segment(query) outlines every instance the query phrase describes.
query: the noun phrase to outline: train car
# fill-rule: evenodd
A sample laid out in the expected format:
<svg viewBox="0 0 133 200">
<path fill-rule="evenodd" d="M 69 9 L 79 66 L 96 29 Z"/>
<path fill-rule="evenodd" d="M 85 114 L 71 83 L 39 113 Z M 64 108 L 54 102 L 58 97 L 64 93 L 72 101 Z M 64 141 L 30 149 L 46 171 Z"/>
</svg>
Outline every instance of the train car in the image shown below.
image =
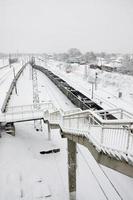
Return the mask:
<svg viewBox="0 0 133 200">
<path fill-rule="evenodd" d="M 102 68 L 101 69 L 108 72 L 113 72 L 114 71 L 114 67 L 108 66 L 109 65 L 104 65 L 100 67 Z"/>
<path fill-rule="evenodd" d="M 83 110 L 89 109 L 96 110 L 102 110 L 104 109 L 89 98 L 80 92 L 81 91 L 76 90 L 72 87 L 66 82 L 62 79 L 56 75 L 54 74 L 50 71 L 39 66 L 34 65 L 35 69 L 37 69 L 41 71 L 46 75 L 47 75 L 50 80 L 65 94 L 72 103 Z M 108 119 L 116 119 L 113 115 L 109 114 L 108 115 Z"/>
</svg>

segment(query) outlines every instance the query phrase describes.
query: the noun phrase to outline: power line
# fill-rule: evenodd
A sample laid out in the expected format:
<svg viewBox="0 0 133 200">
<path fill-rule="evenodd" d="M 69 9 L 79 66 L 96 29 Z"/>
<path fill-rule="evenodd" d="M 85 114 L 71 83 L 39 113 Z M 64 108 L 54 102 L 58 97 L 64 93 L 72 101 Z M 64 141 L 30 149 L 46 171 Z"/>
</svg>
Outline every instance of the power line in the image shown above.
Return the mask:
<svg viewBox="0 0 133 200">
<path fill-rule="evenodd" d="M 104 190 L 96 176 L 89 165 L 86 159 L 80 150 L 79 147 L 77 147 L 79 151 L 79 152 L 83 158 L 85 162 L 90 170 L 96 181 L 104 195 L 107 200 L 109 200 L 109 199 L 104 191 Z"/>
<path fill-rule="evenodd" d="M 63 177 L 60 171 L 58 163 L 56 159 L 56 158 L 55 154 L 54 157 L 53 155 L 55 163 L 58 173 L 59 174 L 62 185 L 64 192 L 64 193 L 67 197 L 67 192 L 65 188 Z"/>
<path fill-rule="evenodd" d="M 99 167 L 103 173 L 110 183 L 111 185 L 114 189 L 118 195 L 121 200 L 124 200 L 122 196 L 120 194 L 116 188 L 107 175 L 100 165 L 98 164 Z M 79 148 L 78 146 L 78 149 L 81 155 L 84 159 L 87 165 L 91 171 L 95 178 L 98 183 L 99 186 L 100 184 L 100 189 L 102 187 L 99 182 L 97 178 L 90 167 L 88 163 L 88 162 Z M 103 187 L 102 190 L 103 192 Z M 105 192 L 104 193 L 105 195 Z M 108 200 L 108 197 L 107 198 Z"/>
<path fill-rule="evenodd" d="M 116 188 L 107 175 L 100 165 L 99 163 L 98 165 L 99 167 L 103 173 L 110 183 L 120 198 L 122 200 L 124 200 L 122 196 L 120 194 Z"/>
</svg>

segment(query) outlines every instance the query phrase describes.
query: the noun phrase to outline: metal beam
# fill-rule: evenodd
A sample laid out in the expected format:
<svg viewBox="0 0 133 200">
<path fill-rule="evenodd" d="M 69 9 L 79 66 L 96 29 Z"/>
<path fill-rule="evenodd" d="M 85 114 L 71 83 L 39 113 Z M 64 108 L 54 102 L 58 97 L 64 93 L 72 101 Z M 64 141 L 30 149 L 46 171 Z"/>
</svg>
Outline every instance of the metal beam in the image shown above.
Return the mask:
<svg viewBox="0 0 133 200">
<path fill-rule="evenodd" d="M 95 146 L 91 143 L 90 142 L 85 136 L 81 135 L 76 135 L 68 133 L 65 133 L 61 132 L 62 137 L 66 138 L 76 143 L 78 143 L 87 147 L 90 152 L 96 161 L 100 164 L 117 171 L 123 174 L 133 178 L 133 166 L 126 162 L 127 161 L 122 160 L 118 160 L 114 157 L 109 156 L 109 154 L 104 154 L 103 152 L 101 153 L 97 151 Z"/>
</svg>

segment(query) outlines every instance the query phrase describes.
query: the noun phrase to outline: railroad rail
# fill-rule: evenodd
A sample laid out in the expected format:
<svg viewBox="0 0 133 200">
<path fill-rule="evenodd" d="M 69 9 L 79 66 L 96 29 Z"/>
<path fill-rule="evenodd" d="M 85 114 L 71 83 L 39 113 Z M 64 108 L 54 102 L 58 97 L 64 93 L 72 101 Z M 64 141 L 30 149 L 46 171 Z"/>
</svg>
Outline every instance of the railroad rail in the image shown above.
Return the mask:
<svg viewBox="0 0 133 200">
<path fill-rule="evenodd" d="M 51 80 L 57 84 L 59 88 L 62 88 L 63 93 L 67 95 L 72 102 L 80 107 L 66 112 L 59 109 L 56 109 L 52 103 L 48 102 L 38 105 L 39 110 L 35 110 L 34 105 L 21 106 L 9 107 L 8 108 L 6 104 L 6 112 L 0 116 L 0 123 L 14 123 L 39 119 L 43 119 L 46 124 L 47 122 L 50 129 L 60 129 L 61 136 L 66 138 L 76 143 L 82 144 L 87 147 L 97 162 L 108 167 L 116 170 L 133 178 L 133 115 L 126 111 L 119 108 L 117 109 L 103 110 L 100 106 L 96 104 L 86 97 L 71 87 L 64 81 L 49 71 L 39 67 L 34 67 L 44 72 L 49 76 Z"/>
<path fill-rule="evenodd" d="M 77 90 L 76 90 L 72 87 L 65 81 L 56 75 L 52 73 L 52 72 L 45 68 L 34 64 L 33 67 L 34 68 L 41 71 L 42 72 L 59 88 L 68 98 L 71 102 L 75 104 L 75 105 L 83 110 L 89 109 L 96 110 L 103 110 L 103 108 L 99 105 L 83 94 Z M 110 119 L 116 119 L 116 117 L 108 113 L 107 118 Z"/>
<path fill-rule="evenodd" d="M 105 110 L 100 106 L 80 92 L 76 90 L 72 87 L 66 82 L 62 79 L 55 75 L 49 70 L 34 64 L 33 67 L 38 70 L 44 73 L 71 101 L 73 103 L 82 111 L 70 114 L 68 116 L 63 114 L 64 118 L 60 116 L 62 115 L 59 110 L 54 113 L 50 113 L 46 112 L 43 119 L 47 119 L 48 123 L 49 123 L 51 128 L 60 128 L 62 137 L 66 137 L 85 146 L 87 146 L 90 151 L 96 160 L 97 162 L 133 177 L 130 172 L 133 170 L 133 115 L 120 108 L 116 109 Z M 121 165 L 119 161 L 123 162 Z"/>
</svg>

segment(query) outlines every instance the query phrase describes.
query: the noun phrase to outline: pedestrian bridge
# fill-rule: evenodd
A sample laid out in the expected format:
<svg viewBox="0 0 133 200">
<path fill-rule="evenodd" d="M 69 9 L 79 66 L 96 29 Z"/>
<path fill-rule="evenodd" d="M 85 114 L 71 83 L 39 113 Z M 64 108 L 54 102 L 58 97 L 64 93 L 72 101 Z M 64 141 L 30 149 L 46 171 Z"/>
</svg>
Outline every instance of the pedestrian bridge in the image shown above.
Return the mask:
<svg viewBox="0 0 133 200">
<path fill-rule="evenodd" d="M 132 114 L 121 109 L 103 110 L 98 111 L 88 110 L 83 111 L 79 108 L 74 109 L 69 111 L 57 110 L 51 102 L 46 102 L 38 105 L 36 109 L 34 104 L 30 105 L 26 105 L 10 107 L 7 107 L 7 112 L 0 115 L 0 123 L 14 123 L 26 121 L 37 120 L 42 119 L 49 125 L 50 129 L 60 128 L 61 136 L 73 141 L 73 142 L 81 144 L 87 147 L 97 162 L 101 164 L 116 170 L 133 178 L 133 116 Z M 107 114 L 111 114 L 117 117 L 117 119 L 109 120 L 107 118 Z"/>
<path fill-rule="evenodd" d="M 8 107 L 6 108 L 7 112 L 1 114 L 0 117 L 0 122 L 3 123 L 14 123 L 28 121 L 43 119 L 44 117 L 44 111 L 47 110 L 51 111 L 50 110 L 54 111 L 55 109 L 55 108 L 51 102 L 45 102 L 47 103 L 34 104 L 18 106 Z"/>
</svg>

